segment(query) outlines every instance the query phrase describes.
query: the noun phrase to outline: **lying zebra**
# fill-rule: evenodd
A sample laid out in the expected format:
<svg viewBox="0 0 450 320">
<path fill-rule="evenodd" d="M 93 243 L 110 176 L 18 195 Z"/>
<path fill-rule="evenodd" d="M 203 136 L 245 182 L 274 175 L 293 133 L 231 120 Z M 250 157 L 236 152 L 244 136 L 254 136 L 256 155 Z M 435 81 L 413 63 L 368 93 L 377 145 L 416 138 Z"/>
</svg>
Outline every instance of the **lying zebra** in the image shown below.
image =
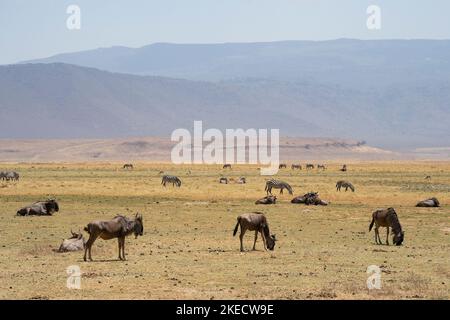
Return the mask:
<svg viewBox="0 0 450 320">
<path fill-rule="evenodd" d="M 345 188 L 345 191 L 347 191 L 349 187 L 354 193 L 355 189 L 354 187 L 350 182 L 342 180 L 341 180 L 336 183 L 336 190 L 339 191 L 342 189 L 340 188 Z"/>
<path fill-rule="evenodd" d="M 266 182 L 265 190 L 267 193 L 267 195 L 270 194 L 272 195 L 272 188 L 279 189 L 280 189 L 280 194 L 283 194 L 283 190 L 286 189 L 288 190 L 289 194 L 291 194 L 292 196 L 293 192 L 292 187 L 287 183 L 283 181 L 272 179 Z"/>
<path fill-rule="evenodd" d="M 181 185 L 181 181 L 178 177 L 169 175 L 165 175 L 162 177 L 162 181 L 161 183 L 165 188 L 167 182 L 168 183 L 172 183 L 173 187 L 174 186 L 180 187 Z"/>
</svg>

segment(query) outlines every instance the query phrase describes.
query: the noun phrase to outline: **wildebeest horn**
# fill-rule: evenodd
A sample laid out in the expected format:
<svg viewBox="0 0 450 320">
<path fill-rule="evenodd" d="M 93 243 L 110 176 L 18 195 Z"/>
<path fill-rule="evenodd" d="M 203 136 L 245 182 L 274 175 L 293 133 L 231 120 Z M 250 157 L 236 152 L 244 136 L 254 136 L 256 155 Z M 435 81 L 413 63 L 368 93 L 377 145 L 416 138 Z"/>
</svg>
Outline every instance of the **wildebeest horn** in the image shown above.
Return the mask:
<svg viewBox="0 0 450 320">
<path fill-rule="evenodd" d="M 75 236 L 75 234 L 72 230 L 72 228 L 70 231 L 73 236 Z"/>
</svg>

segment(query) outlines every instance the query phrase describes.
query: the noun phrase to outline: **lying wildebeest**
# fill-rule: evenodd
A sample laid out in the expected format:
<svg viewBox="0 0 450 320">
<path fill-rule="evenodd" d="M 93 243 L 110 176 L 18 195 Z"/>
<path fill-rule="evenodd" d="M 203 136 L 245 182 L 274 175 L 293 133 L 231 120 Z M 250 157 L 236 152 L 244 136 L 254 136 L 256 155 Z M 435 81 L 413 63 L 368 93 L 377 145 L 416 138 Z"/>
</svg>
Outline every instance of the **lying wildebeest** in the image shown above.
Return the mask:
<svg viewBox="0 0 450 320">
<path fill-rule="evenodd" d="M 404 233 L 401 226 L 397 215 L 393 207 L 387 209 L 374 211 L 372 215 L 372 220 L 369 227 L 369 233 L 375 223 L 375 240 L 377 244 L 383 244 L 379 235 L 379 227 L 386 227 L 387 231 L 386 244 L 389 245 L 389 228 L 390 226 L 394 235 L 393 238 L 393 243 L 398 246 L 401 245 L 404 239 Z"/>
<path fill-rule="evenodd" d="M 172 183 L 173 186 L 181 187 L 181 181 L 178 177 L 169 175 L 164 175 L 162 178 L 161 184 L 165 187 L 166 185 L 166 183 Z"/>
<path fill-rule="evenodd" d="M 312 164 L 306 164 L 306 169 L 314 169 L 314 165 Z"/>
<path fill-rule="evenodd" d="M 275 204 L 277 199 L 277 197 L 272 195 L 270 195 L 256 201 L 255 204 Z"/>
<path fill-rule="evenodd" d="M 275 235 L 270 234 L 269 226 L 266 218 L 263 213 L 257 212 L 253 212 L 255 213 L 243 214 L 237 217 L 237 223 L 234 230 L 233 235 L 234 237 L 236 234 L 240 225 L 240 251 L 243 252 L 244 251 L 243 242 L 243 238 L 247 230 L 255 231 L 255 236 L 254 241 L 253 250 L 257 250 L 255 249 L 258 233 L 260 231 L 263 241 L 265 250 L 274 250 L 276 238 Z"/>
<path fill-rule="evenodd" d="M 290 195 L 291 194 L 292 196 L 293 192 L 292 187 L 287 183 L 283 181 L 273 179 L 266 181 L 265 192 L 266 190 L 268 196 L 268 194 L 272 194 L 271 190 L 273 189 L 271 188 L 280 189 L 280 194 L 282 194 L 284 189 L 287 189 Z"/>
<path fill-rule="evenodd" d="M 223 167 L 223 169 L 227 168 L 231 169 L 231 164 L 224 164 Z"/>
<path fill-rule="evenodd" d="M 224 184 L 228 184 L 228 179 L 225 177 L 221 177 L 219 181 L 219 183 Z"/>
<path fill-rule="evenodd" d="M 341 167 L 340 171 L 345 172 L 347 171 L 347 167 L 345 163 L 342 168 Z"/>
<path fill-rule="evenodd" d="M 440 205 L 440 204 L 437 198 L 433 197 L 419 202 L 420 203 L 417 203 L 416 207 L 439 207 Z"/>
<path fill-rule="evenodd" d="M 85 262 L 87 253 L 89 250 L 89 260 L 92 261 L 91 252 L 92 245 L 99 236 L 101 239 L 108 240 L 118 238 L 119 252 L 119 260 L 126 260 L 125 255 L 125 237 L 134 232 L 135 238 L 143 235 L 143 219 L 141 214 L 137 213 L 133 219 L 120 215 L 118 215 L 111 220 L 107 221 L 95 221 L 88 224 L 84 229 L 89 234 L 89 238 L 85 245 L 84 260 Z"/>
<path fill-rule="evenodd" d="M 318 192 L 310 192 L 300 196 L 296 197 L 291 200 L 291 203 L 299 204 L 314 205 L 324 205 L 324 206 L 328 205 L 328 202 L 320 199 L 318 195 Z"/>
<path fill-rule="evenodd" d="M 326 166 L 322 164 L 318 164 L 317 166 L 317 170 L 318 169 L 326 170 Z"/>
<path fill-rule="evenodd" d="M 57 251 L 58 252 L 70 252 L 74 251 L 83 250 L 85 246 L 85 240 L 80 230 L 77 234 L 71 230 L 71 232 L 72 236 L 69 238 L 64 240 Z"/>
<path fill-rule="evenodd" d="M 129 164 L 124 164 L 123 167 L 123 169 L 134 169 L 134 168 L 133 164 L 127 163 Z"/>
<path fill-rule="evenodd" d="M 299 164 L 292 164 L 291 167 L 292 170 L 298 169 L 299 170 L 303 169 L 301 168 L 303 167 Z"/>
<path fill-rule="evenodd" d="M 432 176 L 428 175 L 423 179 L 428 180 L 432 179 L 431 178 L 431 177 Z"/>
<path fill-rule="evenodd" d="M 17 211 L 16 215 L 20 216 L 33 215 L 51 215 L 55 212 L 59 212 L 59 206 L 55 199 L 48 199 L 50 200 L 36 202 L 30 205 L 20 209 Z"/>
<path fill-rule="evenodd" d="M 336 189 L 337 191 L 341 191 L 341 188 L 345 188 L 345 192 L 346 191 L 350 188 L 353 193 L 355 190 L 354 186 L 349 182 L 347 181 L 341 180 L 336 183 Z"/>
<path fill-rule="evenodd" d="M 279 164 L 279 169 L 287 168 L 287 165 L 285 164 Z"/>
<path fill-rule="evenodd" d="M 240 177 L 236 183 L 241 184 L 246 184 L 246 178 L 244 177 Z"/>
</svg>

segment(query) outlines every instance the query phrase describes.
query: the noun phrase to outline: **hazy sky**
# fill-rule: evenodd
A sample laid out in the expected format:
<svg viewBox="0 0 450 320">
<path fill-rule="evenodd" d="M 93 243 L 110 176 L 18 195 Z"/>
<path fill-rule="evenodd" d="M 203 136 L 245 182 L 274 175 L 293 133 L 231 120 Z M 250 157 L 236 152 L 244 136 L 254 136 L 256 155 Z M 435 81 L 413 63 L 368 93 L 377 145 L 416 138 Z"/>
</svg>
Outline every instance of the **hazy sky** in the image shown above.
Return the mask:
<svg viewBox="0 0 450 320">
<path fill-rule="evenodd" d="M 11 0 L 0 0 L 0 64 L 14 63 L 22 60 L 46 57 L 55 54 L 118 45 L 137 47 L 156 42 L 199 43 L 270 41 L 279 40 L 320 40 L 342 38 L 375 39 L 390 38 L 407 38 L 450 39 L 450 0 L 251 0 L 130 0 L 126 1 L 88 0 L 41 0 L 37 1 Z M 381 30 L 368 30 L 366 26 L 367 15 L 366 8 L 373 3 L 381 8 Z M 66 26 L 66 21 L 69 16 L 65 11 L 70 4 L 77 4 L 81 10 L 81 30 L 69 30 Z"/>
</svg>

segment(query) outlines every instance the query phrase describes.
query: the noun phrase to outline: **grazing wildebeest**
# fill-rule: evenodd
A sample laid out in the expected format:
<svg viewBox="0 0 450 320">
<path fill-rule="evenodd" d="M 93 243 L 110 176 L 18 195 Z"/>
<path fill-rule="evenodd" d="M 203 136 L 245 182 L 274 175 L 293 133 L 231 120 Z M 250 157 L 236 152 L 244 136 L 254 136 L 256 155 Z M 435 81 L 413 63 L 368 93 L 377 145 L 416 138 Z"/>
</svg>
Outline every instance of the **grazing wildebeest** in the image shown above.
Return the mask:
<svg viewBox="0 0 450 320">
<path fill-rule="evenodd" d="M 303 167 L 299 164 L 292 164 L 291 167 L 292 170 L 298 169 L 299 170 L 303 169 L 301 168 Z"/>
<path fill-rule="evenodd" d="M 134 169 L 134 168 L 133 164 L 131 164 L 127 163 L 129 164 L 124 164 L 123 167 L 123 169 Z"/>
<path fill-rule="evenodd" d="M 342 189 L 340 188 L 345 188 L 345 191 L 347 191 L 349 187 L 354 193 L 355 189 L 354 187 L 350 182 L 342 180 L 341 180 L 336 183 L 336 190 L 339 191 Z"/>
<path fill-rule="evenodd" d="M 379 227 L 386 227 L 387 231 L 386 244 L 389 245 L 389 228 L 390 226 L 394 235 L 393 238 L 393 243 L 398 246 L 401 245 L 404 239 L 404 233 L 400 224 L 397 214 L 393 208 L 389 208 L 387 209 L 374 211 L 372 215 L 372 220 L 369 227 L 369 233 L 375 223 L 375 240 L 377 244 L 383 244 L 379 235 Z"/>
<path fill-rule="evenodd" d="M 36 202 L 30 205 L 20 209 L 17 211 L 16 215 L 20 216 L 33 215 L 51 215 L 55 212 L 59 212 L 59 206 L 55 199 L 48 199 L 50 200 Z"/>
<path fill-rule="evenodd" d="M 314 165 L 312 164 L 306 164 L 306 169 L 314 169 Z"/>
<path fill-rule="evenodd" d="M 225 177 L 221 177 L 219 181 L 219 183 L 224 184 L 228 184 L 228 179 Z"/>
<path fill-rule="evenodd" d="M 318 169 L 326 170 L 326 166 L 322 164 L 318 164 L 317 166 L 317 170 Z"/>
<path fill-rule="evenodd" d="M 131 219 L 122 215 L 118 215 L 111 220 L 105 221 L 94 221 L 88 224 L 84 229 L 89 234 L 89 238 L 85 245 L 84 261 L 86 261 L 87 252 L 89 252 L 89 260 L 92 261 L 91 252 L 92 245 L 98 237 L 104 240 L 108 240 L 118 238 L 119 254 L 119 260 L 126 260 L 125 255 L 125 237 L 134 232 L 135 238 L 143 235 L 143 219 L 141 214 L 137 213 L 134 219 Z"/>
<path fill-rule="evenodd" d="M 324 205 L 324 206 L 328 205 L 328 202 L 320 199 L 318 195 L 318 192 L 309 192 L 302 196 L 300 196 L 296 197 L 291 200 L 291 203 L 301 204 L 312 205 Z"/>
<path fill-rule="evenodd" d="M 287 165 L 285 164 L 279 164 L 279 169 L 287 168 Z"/>
<path fill-rule="evenodd" d="M 437 198 L 433 197 L 428 199 L 418 202 L 420 203 L 417 203 L 416 207 L 439 207 L 440 205 L 440 204 Z"/>
<path fill-rule="evenodd" d="M 253 250 L 257 250 L 255 249 L 258 233 L 260 231 L 263 241 L 264 245 L 264 249 L 274 250 L 276 238 L 275 235 L 270 234 L 269 226 L 266 218 L 263 213 L 257 212 L 253 212 L 255 213 L 243 214 L 237 217 L 237 223 L 234 230 L 233 235 L 234 237 L 236 234 L 240 225 L 240 251 L 243 252 L 244 251 L 243 242 L 243 238 L 247 230 L 255 231 L 255 236 L 254 241 Z"/>
<path fill-rule="evenodd" d="M 181 180 L 178 177 L 169 175 L 165 175 L 162 177 L 162 181 L 161 183 L 165 188 L 167 182 L 168 183 L 172 183 L 174 187 L 175 185 L 180 188 L 181 184 Z"/>
<path fill-rule="evenodd" d="M 231 164 L 224 164 L 223 167 L 223 169 L 227 168 L 231 169 Z"/>
<path fill-rule="evenodd" d="M 256 201 L 255 204 L 275 204 L 277 199 L 277 197 L 272 195 L 270 195 Z"/>
<path fill-rule="evenodd" d="M 268 194 L 272 194 L 272 188 L 279 189 L 280 189 L 280 194 L 282 194 L 284 189 L 287 189 L 290 195 L 291 194 L 292 196 L 293 192 L 292 187 L 287 183 L 283 181 L 272 179 L 266 182 L 265 190 L 267 193 Z"/>
<path fill-rule="evenodd" d="M 58 252 L 70 252 L 74 251 L 83 250 L 85 245 L 85 240 L 80 230 L 77 234 L 71 230 L 71 232 L 72 236 L 69 238 L 64 240 L 57 251 Z"/>
<path fill-rule="evenodd" d="M 347 167 L 345 163 L 342 168 L 341 167 L 340 171 L 345 172 L 347 171 Z"/>
<path fill-rule="evenodd" d="M 239 177 L 239 178 L 236 183 L 241 184 L 246 184 L 246 178 L 244 177 Z"/>
</svg>

